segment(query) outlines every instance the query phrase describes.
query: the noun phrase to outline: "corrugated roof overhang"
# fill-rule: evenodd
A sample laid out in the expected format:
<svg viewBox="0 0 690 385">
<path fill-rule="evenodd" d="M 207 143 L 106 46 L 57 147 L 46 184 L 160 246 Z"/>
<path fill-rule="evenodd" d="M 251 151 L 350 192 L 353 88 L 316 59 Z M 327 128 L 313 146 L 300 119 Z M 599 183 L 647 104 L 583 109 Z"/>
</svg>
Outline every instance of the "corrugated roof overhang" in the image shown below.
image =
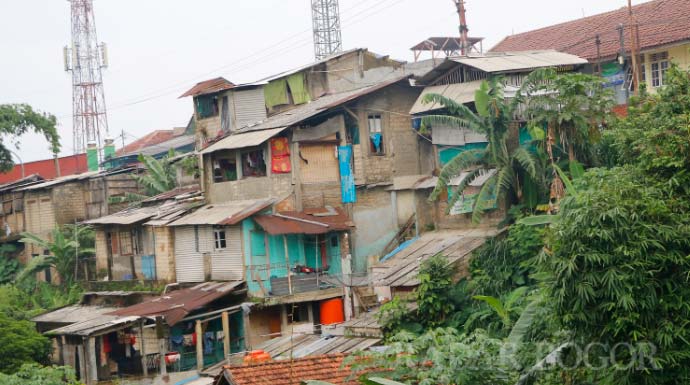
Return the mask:
<svg viewBox="0 0 690 385">
<path fill-rule="evenodd" d="M 261 199 L 259 200 L 253 200 L 231 201 L 220 204 L 214 204 L 206 205 L 191 213 L 169 224 L 169 226 L 218 225 L 233 225 L 237 224 L 248 217 L 257 213 L 269 207 L 274 201 L 273 199 Z"/>
<path fill-rule="evenodd" d="M 463 104 L 473 102 L 476 90 L 478 90 L 481 85 L 482 81 L 472 81 L 474 82 L 461 83 L 426 87 L 416 101 L 409 113 L 412 115 L 444 108 L 441 104 L 435 103 L 424 103 L 423 101 L 425 96 L 429 94 L 437 94 L 442 95 L 460 104 Z"/>
<path fill-rule="evenodd" d="M 272 137 L 278 134 L 288 127 L 279 127 L 271 129 L 258 131 L 253 131 L 231 135 L 211 145 L 199 153 L 202 154 L 206 154 L 222 150 L 227 150 L 238 149 L 257 146 L 263 143 Z"/>
<path fill-rule="evenodd" d="M 345 231 L 354 227 L 354 225 L 347 215 L 341 209 L 334 209 L 331 215 L 320 215 L 314 211 L 309 213 L 305 212 L 287 212 L 269 215 L 256 216 L 254 219 L 265 231 L 272 235 L 303 234 L 315 235 L 328 233 L 334 231 Z"/>
</svg>

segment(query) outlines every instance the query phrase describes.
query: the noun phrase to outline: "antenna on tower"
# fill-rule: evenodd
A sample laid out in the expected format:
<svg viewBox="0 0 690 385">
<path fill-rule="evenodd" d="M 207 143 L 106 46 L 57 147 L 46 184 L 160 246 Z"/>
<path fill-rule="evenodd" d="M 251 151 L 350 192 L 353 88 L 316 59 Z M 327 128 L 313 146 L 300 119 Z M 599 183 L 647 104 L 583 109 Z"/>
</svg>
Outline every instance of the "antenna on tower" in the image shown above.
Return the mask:
<svg viewBox="0 0 690 385">
<path fill-rule="evenodd" d="M 466 52 L 469 47 L 468 38 L 468 29 L 466 19 L 465 0 L 453 0 L 456 6 L 459 17 L 460 25 L 459 23 L 460 41 L 460 53 L 464 56 Z"/>
<path fill-rule="evenodd" d="M 90 171 L 98 169 L 100 163 L 103 159 L 103 155 L 101 143 L 102 135 L 109 139 L 105 100 L 101 69 L 107 67 L 107 48 L 104 43 L 98 44 L 92 0 L 68 0 L 71 6 L 71 44 L 63 49 L 64 70 L 72 73 L 73 109 L 73 148 L 75 154 L 87 153 L 87 163 Z"/>
<path fill-rule="evenodd" d="M 340 21 L 338 0 L 312 0 L 312 15 L 314 42 L 315 59 L 320 60 L 338 52 L 342 51 L 341 28 Z"/>
</svg>

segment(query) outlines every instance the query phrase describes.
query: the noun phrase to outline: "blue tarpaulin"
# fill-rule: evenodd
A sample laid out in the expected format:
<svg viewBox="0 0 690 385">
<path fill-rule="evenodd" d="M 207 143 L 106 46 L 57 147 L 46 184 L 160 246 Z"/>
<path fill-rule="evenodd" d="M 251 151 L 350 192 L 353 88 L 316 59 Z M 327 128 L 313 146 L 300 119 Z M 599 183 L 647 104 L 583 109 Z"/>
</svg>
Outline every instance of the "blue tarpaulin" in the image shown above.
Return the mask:
<svg viewBox="0 0 690 385">
<path fill-rule="evenodd" d="M 351 145 L 338 146 L 338 154 L 341 183 L 342 203 L 356 203 L 356 191 L 354 177 L 352 167 L 353 150 Z"/>
<path fill-rule="evenodd" d="M 389 259 L 398 253 L 406 248 L 419 238 L 420 237 L 415 237 L 402 243 L 395 249 L 380 259 L 380 262 L 383 262 Z"/>
</svg>

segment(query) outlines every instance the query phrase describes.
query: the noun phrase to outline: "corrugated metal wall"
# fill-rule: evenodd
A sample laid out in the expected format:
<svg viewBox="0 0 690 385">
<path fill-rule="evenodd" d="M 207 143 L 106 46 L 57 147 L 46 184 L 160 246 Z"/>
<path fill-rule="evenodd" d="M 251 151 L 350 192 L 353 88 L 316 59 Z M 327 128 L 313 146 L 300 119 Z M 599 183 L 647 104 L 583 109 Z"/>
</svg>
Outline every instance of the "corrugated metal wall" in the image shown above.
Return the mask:
<svg viewBox="0 0 690 385">
<path fill-rule="evenodd" d="M 267 118 L 265 105 L 264 92 L 262 86 L 254 89 L 241 90 L 233 92 L 233 111 L 234 121 L 236 125 L 230 129 L 238 129 L 250 123 L 254 123 L 265 119 Z"/>
<path fill-rule="evenodd" d="M 175 227 L 175 257 L 177 282 L 205 282 L 204 271 L 204 261 L 201 253 L 196 251 L 196 243 L 195 230 L 194 226 Z M 203 233 L 202 229 L 199 229 L 199 234 Z"/>
<path fill-rule="evenodd" d="M 241 237 L 241 230 L 239 226 L 233 226 L 229 227 L 224 227 L 226 238 L 226 248 L 221 250 L 213 250 L 211 257 L 211 278 L 214 280 L 243 280 L 243 258 Z M 214 242 L 213 236 L 210 240 Z"/>
</svg>

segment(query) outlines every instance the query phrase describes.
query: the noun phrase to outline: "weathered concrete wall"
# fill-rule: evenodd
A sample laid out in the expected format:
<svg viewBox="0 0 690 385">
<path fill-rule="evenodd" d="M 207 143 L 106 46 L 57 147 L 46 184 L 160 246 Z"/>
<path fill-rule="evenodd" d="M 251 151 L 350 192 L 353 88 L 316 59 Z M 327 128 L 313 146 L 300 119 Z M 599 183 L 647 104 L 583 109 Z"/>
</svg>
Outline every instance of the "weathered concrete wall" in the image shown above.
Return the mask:
<svg viewBox="0 0 690 385">
<path fill-rule="evenodd" d="M 355 253 L 353 260 L 353 272 L 365 272 L 368 266 L 367 260 L 371 256 L 380 256 L 383 249 L 390 240 L 394 237 L 398 230 L 396 212 L 395 208 L 391 202 L 390 193 L 382 187 L 367 189 L 357 189 L 357 203 L 354 208 L 353 217 L 356 227 L 353 233 Z"/>
<path fill-rule="evenodd" d="M 419 136 L 413 131 L 409 114 L 409 110 L 416 100 L 420 91 L 411 87 L 396 85 L 361 99 L 355 104 L 355 108 L 359 123 L 360 147 L 355 160 L 356 176 L 357 180 L 365 184 L 372 184 L 392 181 L 393 177 L 408 175 L 417 175 L 421 173 L 422 169 L 420 157 L 424 158 L 424 169 L 429 169 L 428 160 L 430 147 L 426 146 L 420 147 L 426 151 L 420 156 Z M 368 119 L 368 114 L 381 114 L 384 155 L 373 154 L 370 149 Z"/>
<path fill-rule="evenodd" d="M 249 327 L 245 330 L 246 336 L 246 340 L 251 341 L 252 347 L 257 346 L 270 339 L 280 337 L 281 329 L 281 311 L 280 306 L 271 306 L 273 307 L 253 308 L 249 316 Z"/>
<path fill-rule="evenodd" d="M 290 174 L 278 174 L 265 177 L 252 177 L 236 181 L 216 183 L 210 183 L 208 186 L 207 195 L 209 203 L 219 203 L 234 200 L 239 200 L 269 198 L 280 198 L 291 193 L 293 191 Z"/>
<path fill-rule="evenodd" d="M 107 257 L 108 251 L 106 232 L 103 227 L 97 227 L 95 233 L 95 240 L 96 262 L 97 279 L 101 279 L 107 277 L 108 261 Z"/>
<path fill-rule="evenodd" d="M 338 207 L 342 206 L 342 201 L 341 186 L 339 182 L 331 182 L 329 183 L 324 183 L 302 184 L 302 202 L 303 208 L 315 208 L 324 207 L 327 205 Z"/>
<path fill-rule="evenodd" d="M 162 227 L 154 227 L 153 230 L 155 238 L 155 250 L 156 272 L 157 278 L 159 281 L 172 282 L 176 281 L 174 250 L 174 232 L 172 228 L 160 226 Z"/>
</svg>

